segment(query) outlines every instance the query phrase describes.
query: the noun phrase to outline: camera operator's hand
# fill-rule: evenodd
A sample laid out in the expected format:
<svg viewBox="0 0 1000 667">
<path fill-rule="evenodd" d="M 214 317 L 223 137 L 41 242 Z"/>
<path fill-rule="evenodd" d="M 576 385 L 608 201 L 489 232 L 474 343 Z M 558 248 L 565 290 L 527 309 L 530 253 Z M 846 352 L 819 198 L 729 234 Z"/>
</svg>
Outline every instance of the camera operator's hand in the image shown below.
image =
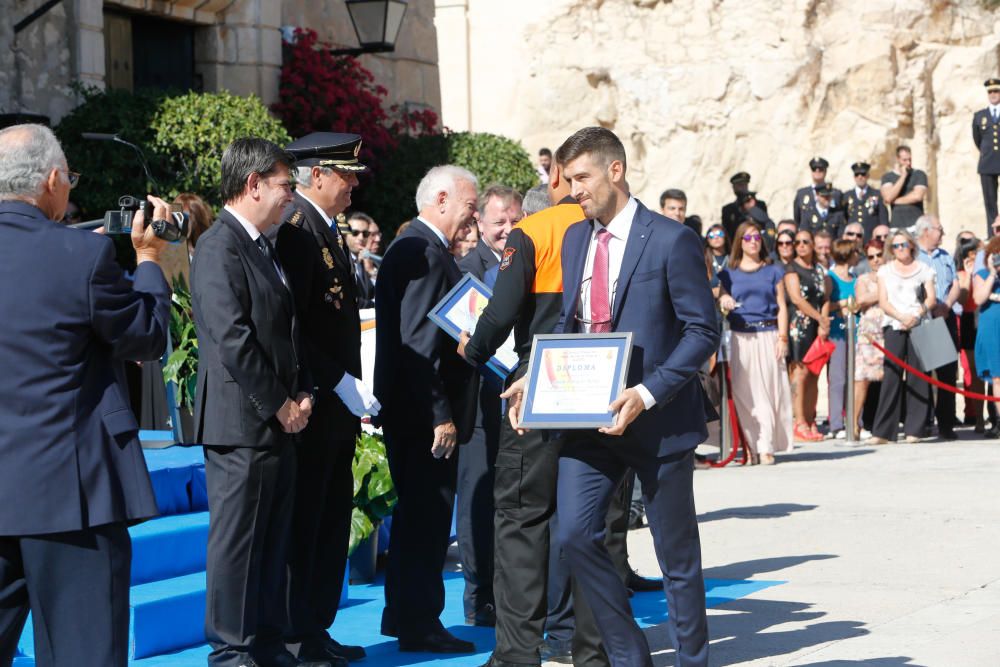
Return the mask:
<svg viewBox="0 0 1000 667">
<path fill-rule="evenodd" d="M 135 215 L 132 222 L 131 240 L 136 252 L 137 263 L 148 261 L 158 262 L 163 248 L 166 246 L 166 241 L 156 236 L 153 232 L 152 226 L 145 219 L 141 208 Z M 148 194 L 147 199 L 154 205 L 153 220 L 167 220 L 169 215 L 169 205 L 161 199 Z"/>
</svg>

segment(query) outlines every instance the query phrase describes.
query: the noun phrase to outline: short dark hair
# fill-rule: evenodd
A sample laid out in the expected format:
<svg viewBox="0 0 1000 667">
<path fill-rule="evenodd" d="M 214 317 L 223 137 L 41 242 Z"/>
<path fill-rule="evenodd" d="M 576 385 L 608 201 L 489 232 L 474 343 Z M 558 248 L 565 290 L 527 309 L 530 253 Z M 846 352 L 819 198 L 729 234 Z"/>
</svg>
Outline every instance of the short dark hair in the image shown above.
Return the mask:
<svg viewBox="0 0 1000 667">
<path fill-rule="evenodd" d="M 845 239 L 837 239 L 832 246 L 831 255 L 835 263 L 840 264 L 848 262 L 857 252 L 857 246 L 855 242 Z"/>
<path fill-rule="evenodd" d="M 547 156 L 551 158 L 552 157 L 552 153 L 550 149 L 545 147 L 544 147 L 539 150 L 538 155 L 541 156 Z"/>
<path fill-rule="evenodd" d="M 908 145 L 899 145 L 896 149 L 896 156 L 898 157 L 902 152 L 906 152 L 912 155 L 912 151 Z"/>
<path fill-rule="evenodd" d="M 374 220 L 371 216 L 363 212 L 359 211 L 354 211 L 347 216 L 346 221 L 349 224 L 353 220 L 359 220 L 367 224 L 373 224 Z"/>
<path fill-rule="evenodd" d="M 623 168 L 627 167 L 625 149 L 620 139 L 612 132 L 605 128 L 592 126 L 579 130 L 569 137 L 558 149 L 555 156 L 556 161 L 563 166 L 585 154 L 591 154 L 602 166 L 606 167 L 616 160 L 622 162 Z"/>
<path fill-rule="evenodd" d="M 660 208 L 662 209 L 668 199 L 678 200 L 686 203 L 687 199 L 686 195 L 681 189 L 667 189 L 660 195 Z"/>
<path fill-rule="evenodd" d="M 292 155 L 274 143 L 265 139 L 253 137 L 235 139 L 224 151 L 221 161 L 221 181 L 220 192 L 222 201 L 227 204 L 238 200 L 246 190 L 247 179 L 254 173 L 265 176 L 273 172 L 280 164 L 290 168 L 294 165 L 295 160 Z"/>
</svg>

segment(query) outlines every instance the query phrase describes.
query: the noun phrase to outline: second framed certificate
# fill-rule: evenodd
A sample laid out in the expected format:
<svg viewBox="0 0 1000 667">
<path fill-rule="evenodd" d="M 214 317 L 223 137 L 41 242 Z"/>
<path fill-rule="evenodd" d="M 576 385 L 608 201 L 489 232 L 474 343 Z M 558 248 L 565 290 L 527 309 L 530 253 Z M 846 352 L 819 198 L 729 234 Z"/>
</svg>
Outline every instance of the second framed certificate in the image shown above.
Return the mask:
<svg viewBox="0 0 1000 667">
<path fill-rule="evenodd" d="M 632 333 L 621 333 L 536 335 L 533 341 L 519 423 L 528 428 L 547 428 L 560 429 L 605 427 L 614 425 L 614 415 L 607 406 L 623 392 L 631 351 Z"/>
</svg>

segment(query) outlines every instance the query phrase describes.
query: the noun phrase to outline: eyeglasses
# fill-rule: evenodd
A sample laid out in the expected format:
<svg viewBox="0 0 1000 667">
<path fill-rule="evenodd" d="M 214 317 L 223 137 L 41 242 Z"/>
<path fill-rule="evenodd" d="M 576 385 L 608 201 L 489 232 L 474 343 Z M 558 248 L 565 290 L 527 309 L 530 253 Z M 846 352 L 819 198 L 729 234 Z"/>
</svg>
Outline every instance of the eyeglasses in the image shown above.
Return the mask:
<svg viewBox="0 0 1000 667">
<path fill-rule="evenodd" d="M 811 245 L 812 243 L 810 240 L 806 239 L 798 239 L 795 241 L 795 245 Z"/>
<path fill-rule="evenodd" d="M 762 240 L 762 236 L 759 234 L 744 234 L 742 238 L 744 242 L 759 242 Z"/>
<path fill-rule="evenodd" d="M 777 241 L 776 245 L 779 246 L 792 246 L 794 242 L 785 240 L 786 241 Z"/>
<path fill-rule="evenodd" d="M 892 246 L 893 249 L 902 249 L 904 248 L 909 249 L 910 247 L 909 243 L 904 242 L 902 243 L 893 243 Z"/>
<path fill-rule="evenodd" d="M 880 256 L 880 255 L 876 253 L 877 254 L 871 254 L 867 255 L 867 259 L 870 260 L 877 260 Z"/>
<path fill-rule="evenodd" d="M 709 231 L 706 238 L 720 238 L 724 237 L 724 231 L 720 230 Z"/>
<path fill-rule="evenodd" d="M 846 238 L 851 237 L 849 238 L 854 238 L 858 237 L 862 235 L 862 233 L 858 232 L 849 231 L 845 231 L 842 235 Z"/>
<path fill-rule="evenodd" d="M 873 236 L 873 239 L 877 240 L 882 241 L 884 242 L 887 237 L 887 235 L 882 234 L 884 235 L 877 235 Z"/>
<path fill-rule="evenodd" d="M 74 189 L 78 185 L 81 174 L 77 172 L 67 171 L 67 179 L 70 189 Z"/>
<path fill-rule="evenodd" d="M 365 230 L 358 230 L 350 228 L 347 233 L 353 236 L 358 236 L 359 234 L 362 238 L 366 238 L 370 236 L 372 232 Z"/>
</svg>

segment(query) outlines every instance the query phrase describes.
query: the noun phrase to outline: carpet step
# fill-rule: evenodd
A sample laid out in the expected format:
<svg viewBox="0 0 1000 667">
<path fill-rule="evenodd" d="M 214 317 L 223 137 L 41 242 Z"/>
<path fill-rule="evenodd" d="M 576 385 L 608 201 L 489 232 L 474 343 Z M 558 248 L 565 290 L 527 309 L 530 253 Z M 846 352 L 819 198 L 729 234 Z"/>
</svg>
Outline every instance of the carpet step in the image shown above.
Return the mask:
<svg viewBox="0 0 1000 667">
<path fill-rule="evenodd" d="M 203 450 L 199 447 L 172 446 L 160 449 L 143 449 L 153 489 L 161 515 L 169 515 L 203 511 L 208 509 L 207 504 Z"/>
<path fill-rule="evenodd" d="M 205 571 L 209 521 L 209 512 L 201 512 L 161 517 L 129 528 L 133 552 L 131 574 L 132 586 Z"/>
</svg>

